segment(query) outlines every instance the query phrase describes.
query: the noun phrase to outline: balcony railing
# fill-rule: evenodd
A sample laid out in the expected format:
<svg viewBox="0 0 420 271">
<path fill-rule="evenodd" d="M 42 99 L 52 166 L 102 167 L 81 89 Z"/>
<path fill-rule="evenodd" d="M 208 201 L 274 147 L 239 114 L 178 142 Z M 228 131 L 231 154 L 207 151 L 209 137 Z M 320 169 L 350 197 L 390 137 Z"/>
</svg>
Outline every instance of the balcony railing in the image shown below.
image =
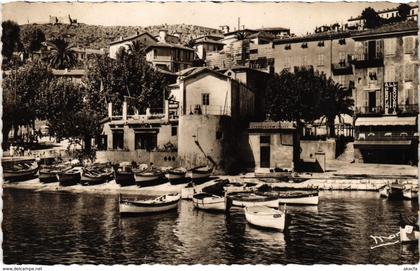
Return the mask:
<svg viewBox="0 0 420 271">
<path fill-rule="evenodd" d="M 341 61 L 341 62 L 334 64 L 331 65 L 331 70 L 332 68 L 333 75 L 342 75 L 353 74 L 353 69 L 351 64 L 346 61 Z"/>
<path fill-rule="evenodd" d="M 411 140 L 418 139 L 418 135 L 416 132 L 410 131 L 392 131 L 394 132 L 386 131 L 376 131 L 372 132 L 358 132 L 355 139 L 358 141 L 398 141 Z"/>
<path fill-rule="evenodd" d="M 190 115 L 190 114 L 203 115 L 224 115 L 231 116 L 231 108 L 227 106 L 217 105 L 190 105 L 187 109 L 185 113 L 185 114 Z M 181 107 L 181 112 L 183 112 L 182 108 Z"/>
<path fill-rule="evenodd" d="M 381 115 L 385 113 L 383 107 L 381 106 L 360 106 L 355 108 L 355 112 L 356 116 L 366 115 L 369 116 L 374 116 Z"/>
<path fill-rule="evenodd" d="M 407 104 L 409 105 L 403 104 L 399 104 L 397 110 L 396 109 L 397 114 L 402 115 L 417 115 L 419 112 L 419 108 L 418 104 Z"/>
<path fill-rule="evenodd" d="M 362 57 L 358 58 L 352 60 L 352 64 L 354 64 L 356 69 L 365 68 L 383 67 L 384 65 L 384 61 L 383 54 L 379 53 L 375 56 L 368 55 L 366 54 L 362 55 Z"/>
</svg>

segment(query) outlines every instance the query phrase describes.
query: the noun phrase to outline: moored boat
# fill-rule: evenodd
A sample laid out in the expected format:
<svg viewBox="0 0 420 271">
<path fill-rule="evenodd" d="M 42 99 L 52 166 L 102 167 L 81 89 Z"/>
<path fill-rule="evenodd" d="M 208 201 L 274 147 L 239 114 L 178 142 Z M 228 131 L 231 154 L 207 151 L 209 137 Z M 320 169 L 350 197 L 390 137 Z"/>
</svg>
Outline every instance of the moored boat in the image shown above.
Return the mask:
<svg viewBox="0 0 420 271">
<path fill-rule="evenodd" d="M 234 194 L 227 195 L 227 210 L 230 205 L 235 206 L 242 207 L 261 206 L 265 206 L 273 208 L 275 208 L 279 206 L 279 199 L 277 195 L 260 195 L 253 193 L 232 193 Z"/>
<path fill-rule="evenodd" d="M 57 173 L 57 178 L 59 182 L 60 186 L 70 186 L 75 185 L 80 183 L 81 177 L 82 168 L 80 167 L 76 167 L 65 170 L 63 170 Z"/>
<path fill-rule="evenodd" d="M 39 170 L 39 179 L 41 183 L 46 183 L 59 182 L 57 174 L 62 171 L 65 170 L 69 169 L 72 167 L 69 165 L 61 164 L 57 164 L 55 165 L 42 165 Z"/>
<path fill-rule="evenodd" d="M 403 195 L 404 199 L 409 199 L 409 200 L 413 199 L 417 199 L 418 197 L 418 189 L 417 187 L 407 186 L 409 187 L 405 187 L 403 191 Z"/>
<path fill-rule="evenodd" d="M 282 211 L 264 206 L 253 206 L 251 207 L 245 207 L 244 209 L 247 222 L 253 225 L 260 227 L 276 229 L 284 232 L 286 225 L 286 211 Z"/>
<path fill-rule="evenodd" d="M 36 176 L 38 172 L 38 165 L 36 162 L 26 161 L 21 161 L 13 162 L 14 161 L 7 163 L 8 164 L 3 163 L 3 176 L 4 180 L 13 182 L 29 180 L 30 179 L 36 178 Z"/>
<path fill-rule="evenodd" d="M 166 194 L 168 195 L 161 196 L 151 200 L 120 200 L 119 205 L 119 210 L 120 214 L 136 214 L 153 213 L 167 211 L 172 210 L 177 208 L 180 198 L 180 194 Z"/>
<path fill-rule="evenodd" d="M 189 173 L 190 177 L 193 182 L 198 183 L 205 181 L 210 177 L 213 171 L 213 167 L 207 165 L 205 166 L 200 166 L 190 169 Z"/>
<path fill-rule="evenodd" d="M 190 181 L 186 176 L 187 171 L 183 168 L 173 168 L 175 169 L 170 169 L 165 173 L 165 177 L 169 180 L 172 185 L 175 185 L 187 183 Z"/>
<path fill-rule="evenodd" d="M 81 177 L 81 184 L 85 186 L 90 185 L 94 185 L 101 184 L 107 182 L 108 182 L 113 179 L 114 175 L 113 169 L 105 165 L 95 165 L 87 168 L 84 168 Z"/>
<path fill-rule="evenodd" d="M 135 185 L 135 181 L 134 172 L 133 172 L 131 163 L 127 162 L 121 162 L 119 165 L 114 168 L 115 176 L 115 182 L 121 186 L 126 186 Z"/>
<path fill-rule="evenodd" d="M 380 197 L 384 197 L 387 198 L 389 196 L 390 190 L 389 186 L 387 185 L 383 185 L 385 186 L 380 187 L 378 190 Z"/>
<path fill-rule="evenodd" d="M 403 199 L 403 195 L 404 185 L 403 185 L 399 183 L 395 182 L 390 185 L 390 190 L 389 194 L 388 199 Z"/>
<path fill-rule="evenodd" d="M 215 195 L 207 193 L 198 193 L 193 195 L 192 199 L 194 207 L 198 209 L 206 210 L 223 211 L 226 209 L 225 203 L 225 199 L 226 198 Z"/>
<path fill-rule="evenodd" d="M 136 185 L 140 186 L 141 187 L 153 186 L 161 184 L 165 182 L 163 178 L 164 177 L 164 173 L 160 170 L 156 169 L 146 169 L 148 170 L 137 172 L 135 172 L 134 176 Z"/>
<path fill-rule="evenodd" d="M 294 191 L 292 192 L 282 192 L 278 193 L 279 204 L 311 205 L 318 205 L 319 201 L 319 195 L 318 191 Z"/>
</svg>

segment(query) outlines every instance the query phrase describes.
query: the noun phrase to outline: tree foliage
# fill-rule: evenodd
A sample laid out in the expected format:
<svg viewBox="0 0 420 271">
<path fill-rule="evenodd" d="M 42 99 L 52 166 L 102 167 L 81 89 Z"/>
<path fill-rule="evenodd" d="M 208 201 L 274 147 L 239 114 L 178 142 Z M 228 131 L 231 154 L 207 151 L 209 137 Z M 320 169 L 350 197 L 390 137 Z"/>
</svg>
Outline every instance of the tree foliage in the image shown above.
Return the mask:
<svg viewBox="0 0 420 271">
<path fill-rule="evenodd" d="M 405 3 L 402 3 L 397 7 L 398 15 L 401 19 L 402 20 L 406 20 L 408 16 L 409 15 L 411 10 L 411 6 Z"/>
<path fill-rule="evenodd" d="M 124 50 L 119 51 L 117 55 L 117 60 L 108 58 L 107 56 L 98 56 L 89 64 L 85 83 L 89 93 L 93 95 L 102 94 L 96 98 L 100 107 L 103 108 L 102 111 L 106 111 L 106 103 L 113 102 L 113 114 L 121 114 L 122 104 L 125 96 L 133 97 L 135 104 L 140 113 L 145 112 L 146 108 L 162 108 L 164 95 L 167 85 L 164 75 L 156 71 L 145 59 L 144 50 L 133 50 L 129 49 L 128 52 Z"/>
<path fill-rule="evenodd" d="M 382 21 L 380 17 L 376 11 L 372 8 L 371 7 L 367 7 L 367 8 L 363 10 L 362 15 L 362 20 L 363 18 L 365 22 L 365 26 L 368 28 L 374 28 L 378 27 L 382 25 Z"/>
<path fill-rule="evenodd" d="M 40 29 L 39 28 L 35 28 L 30 30 L 30 32 L 26 32 L 26 31 L 21 33 L 21 38 L 24 49 L 29 53 L 40 50 L 43 42 L 46 40 L 44 32 Z"/>
<path fill-rule="evenodd" d="M 347 89 L 326 76 L 313 71 L 313 69 L 300 69 L 294 73 L 284 70 L 279 74 L 275 74 L 268 82 L 266 90 L 266 112 L 272 120 L 296 121 L 297 125 L 300 126 L 304 123 L 309 123 L 324 116 L 330 128 L 331 136 L 335 136 L 334 125 L 335 117 L 341 114 L 352 114 L 353 101 L 351 98 L 351 89 Z"/>
<path fill-rule="evenodd" d="M 7 135 L 11 128 L 15 126 L 15 132 L 19 125 L 31 125 L 38 115 L 39 102 L 39 95 L 48 85 L 52 79 L 52 74 L 48 67 L 40 62 L 36 62 L 26 64 L 18 69 L 9 71 L 8 73 L 4 73 L 4 79 L 2 84 L 3 90 L 3 135 L 5 139 L 7 139 Z"/>
<path fill-rule="evenodd" d="M 17 50 L 20 45 L 20 28 L 19 26 L 16 22 L 8 20 L 3 22 L 2 23 L 2 35 L 1 39 L 2 43 L 2 53 L 3 57 L 10 58 L 11 58 L 12 54 Z"/>
<path fill-rule="evenodd" d="M 49 45 L 52 46 L 52 54 L 49 60 L 49 63 L 52 68 L 60 69 L 71 68 L 75 66 L 77 62 L 76 56 L 74 51 L 72 51 L 73 46 L 66 41 L 65 39 L 61 38 L 57 38 L 53 40 L 48 42 Z"/>
</svg>

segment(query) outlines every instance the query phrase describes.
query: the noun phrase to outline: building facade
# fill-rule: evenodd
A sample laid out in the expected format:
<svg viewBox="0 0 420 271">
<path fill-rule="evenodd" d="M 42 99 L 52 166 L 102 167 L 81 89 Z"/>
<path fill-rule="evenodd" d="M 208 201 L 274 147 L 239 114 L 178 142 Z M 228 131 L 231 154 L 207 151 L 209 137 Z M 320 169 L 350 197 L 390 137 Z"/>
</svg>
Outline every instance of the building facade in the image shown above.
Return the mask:
<svg viewBox="0 0 420 271">
<path fill-rule="evenodd" d="M 149 46 L 158 42 L 158 40 L 153 36 L 150 33 L 146 32 L 141 33 L 137 32 L 136 34 L 125 38 L 122 37 L 118 40 L 111 42 L 109 48 L 109 57 L 115 59 L 116 59 L 117 52 L 122 48 L 126 50 L 128 50 L 130 45 L 135 41 L 139 42 L 146 46 Z"/>
<path fill-rule="evenodd" d="M 418 139 L 417 126 L 418 104 L 418 41 L 417 37 L 418 29 L 417 23 L 413 21 L 407 21 L 398 24 L 388 25 L 375 29 L 365 31 L 353 36 L 355 43 L 355 56 L 353 62 L 355 69 L 355 91 L 354 95 L 356 120 L 355 125 L 355 158 L 360 161 L 371 162 L 415 163 L 417 159 L 417 144 Z"/>
</svg>

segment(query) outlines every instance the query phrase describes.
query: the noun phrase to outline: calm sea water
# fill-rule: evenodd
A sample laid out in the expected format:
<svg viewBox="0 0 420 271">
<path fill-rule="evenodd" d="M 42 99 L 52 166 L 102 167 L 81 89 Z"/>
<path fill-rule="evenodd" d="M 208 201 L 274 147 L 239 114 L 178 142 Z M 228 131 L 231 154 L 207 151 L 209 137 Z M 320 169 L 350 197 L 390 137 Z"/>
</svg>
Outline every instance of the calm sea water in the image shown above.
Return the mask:
<svg viewBox="0 0 420 271">
<path fill-rule="evenodd" d="M 139 217 L 120 218 L 118 211 L 118 200 L 117 196 L 101 195 L 35 192 L 22 190 L 6 189 L 3 193 L 3 246 L 4 264 L 149 264 L 153 263 L 168 264 L 298 264 L 413 264 L 419 261 L 418 245 L 403 245 L 399 243 L 374 249 L 370 249 L 374 242 L 370 235 L 381 235 L 386 236 L 398 232 L 398 218 L 400 212 L 405 215 L 416 215 L 418 208 L 418 202 L 400 201 L 391 202 L 384 199 L 379 199 L 376 192 L 321 192 L 319 207 L 288 207 L 291 220 L 288 232 L 284 234 L 278 232 L 256 228 L 248 225 L 242 210 L 238 208 L 232 209 L 229 215 L 206 212 L 195 210 L 190 201 L 181 201 L 178 211 Z"/>
</svg>

